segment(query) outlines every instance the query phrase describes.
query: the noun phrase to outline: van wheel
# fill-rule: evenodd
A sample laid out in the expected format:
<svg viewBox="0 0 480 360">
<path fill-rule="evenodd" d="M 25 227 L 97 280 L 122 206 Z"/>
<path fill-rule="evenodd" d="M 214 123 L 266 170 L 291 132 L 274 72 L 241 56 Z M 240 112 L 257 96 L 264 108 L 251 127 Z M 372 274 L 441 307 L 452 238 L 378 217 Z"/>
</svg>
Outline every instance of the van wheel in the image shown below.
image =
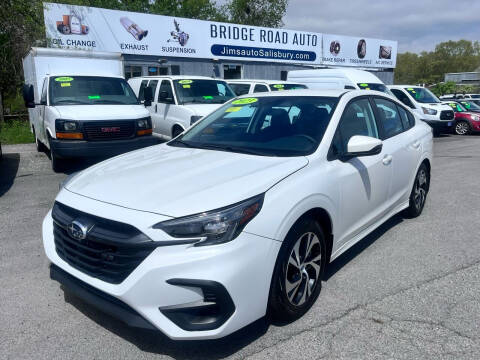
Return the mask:
<svg viewBox="0 0 480 360">
<path fill-rule="evenodd" d="M 175 126 L 172 131 L 172 138 L 175 138 L 183 132 L 183 129 L 181 127 L 177 126 Z"/>
<path fill-rule="evenodd" d="M 46 148 L 44 144 L 40 141 L 36 135 L 35 129 L 36 128 L 32 127 L 33 133 L 35 139 L 35 143 L 37 152 L 45 152 L 46 150 Z"/>
<path fill-rule="evenodd" d="M 307 312 L 317 299 L 321 289 L 321 282 L 326 264 L 326 244 L 324 232 L 318 223 L 311 217 L 300 219 L 292 228 L 283 243 L 277 259 L 273 275 L 269 299 L 269 314 L 275 319 L 282 321 L 292 321 L 297 319 Z"/>
<path fill-rule="evenodd" d="M 63 160 L 56 155 L 53 149 L 51 140 L 53 139 L 48 135 L 48 138 L 50 146 L 50 158 L 51 162 L 52 170 L 57 173 L 62 171 L 64 167 L 63 164 L 64 166 Z"/>
</svg>

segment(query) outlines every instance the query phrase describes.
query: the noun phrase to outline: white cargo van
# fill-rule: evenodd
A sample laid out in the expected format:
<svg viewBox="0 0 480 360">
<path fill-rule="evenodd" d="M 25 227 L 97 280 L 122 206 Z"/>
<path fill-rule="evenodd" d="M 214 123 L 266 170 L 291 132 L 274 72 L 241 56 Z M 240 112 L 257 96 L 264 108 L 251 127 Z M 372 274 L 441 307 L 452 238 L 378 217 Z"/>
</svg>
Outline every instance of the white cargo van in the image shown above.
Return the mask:
<svg viewBox="0 0 480 360">
<path fill-rule="evenodd" d="M 133 91 L 123 77 L 123 62 L 121 54 L 45 48 L 32 48 L 23 60 L 25 84 L 23 93 L 26 105 L 29 109 L 29 119 L 39 152 L 45 148 L 50 149 L 52 167 L 56 172 L 62 168 L 62 159 L 74 157 L 104 157 L 118 154 L 158 143 L 159 139 L 152 136 L 151 118 L 148 111 L 138 100 Z"/>
<path fill-rule="evenodd" d="M 140 100 L 144 99 L 145 91 L 150 88 L 154 96 L 151 106 L 148 106 L 153 123 L 154 132 L 167 140 L 176 137 L 191 125 L 206 115 L 214 111 L 224 103 L 235 96 L 233 91 L 224 80 L 198 76 L 183 76 L 151 76 L 132 78 L 128 80 L 128 82 Z"/>
<path fill-rule="evenodd" d="M 391 94 L 385 84 L 376 76 L 370 72 L 356 69 L 344 69 L 336 68 L 334 69 L 325 69 L 297 70 L 289 71 L 287 77 L 287 81 L 294 82 L 306 85 L 310 89 L 349 89 L 374 90 Z"/>
<path fill-rule="evenodd" d="M 237 96 L 254 93 L 265 92 L 277 91 L 299 89 L 305 89 L 308 87 L 305 85 L 292 82 L 275 80 L 266 80 L 244 79 L 239 79 L 237 80 L 227 80 L 227 82 L 233 90 Z"/>
<path fill-rule="evenodd" d="M 389 85 L 388 87 L 395 97 L 396 97 L 415 112 L 416 112 L 420 119 L 428 123 L 436 134 L 443 133 L 449 133 L 453 130 L 455 114 L 450 106 L 444 104 L 429 90 L 423 87 L 412 85 Z"/>
</svg>

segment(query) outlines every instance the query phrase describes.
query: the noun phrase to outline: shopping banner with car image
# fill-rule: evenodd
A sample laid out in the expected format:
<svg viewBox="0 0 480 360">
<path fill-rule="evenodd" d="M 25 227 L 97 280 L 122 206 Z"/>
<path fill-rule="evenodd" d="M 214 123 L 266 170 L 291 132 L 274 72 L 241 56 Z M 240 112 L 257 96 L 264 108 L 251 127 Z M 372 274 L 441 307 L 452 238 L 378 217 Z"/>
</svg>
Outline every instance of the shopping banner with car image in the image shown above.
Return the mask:
<svg viewBox="0 0 480 360">
<path fill-rule="evenodd" d="M 323 49 L 322 64 L 329 65 L 364 67 L 389 68 L 394 68 L 396 65 L 397 47 L 398 45 L 396 41 L 357 37 L 333 35 L 331 34 L 323 34 Z"/>
<path fill-rule="evenodd" d="M 48 42 L 50 47 L 67 48 L 77 48 L 85 50 L 116 52 L 127 54 L 134 54 L 198 58 L 243 59 L 259 61 L 300 63 L 307 64 L 318 64 L 321 58 L 321 34 L 315 33 L 230 24 L 165 16 L 52 3 L 44 3 L 44 15 Z"/>
<path fill-rule="evenodd" d="M 394 41 L 348 37 L 309 32 L 241 25 L 114 10 L 52 3 L 44 3 L 44 13 L 47 40 L 50 47 L 65 48 L 147 55 L 215 59 L 230 59 L 320 65 L 336 65 L 386 68 L 395 67 L 397 48 L 397 43 Z"/>
</svg>

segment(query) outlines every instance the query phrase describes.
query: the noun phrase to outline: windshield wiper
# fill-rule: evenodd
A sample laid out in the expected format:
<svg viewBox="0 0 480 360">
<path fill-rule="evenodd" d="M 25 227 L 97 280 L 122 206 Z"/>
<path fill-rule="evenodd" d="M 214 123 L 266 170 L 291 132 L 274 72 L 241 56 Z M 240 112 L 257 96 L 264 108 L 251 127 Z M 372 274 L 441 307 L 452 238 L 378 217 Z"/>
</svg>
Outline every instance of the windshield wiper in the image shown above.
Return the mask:
<svg viewBox="0 0 480 360">
<path fill-rule="evenodd" d="M 175 139 L 168 142 L 168 145 L 172 144 L 179 144 L 184 146 L 185 147 L 193 148 L 197 148 L 197 146 L 195 146 L 182 140 L 178 139 Z"/>
<path fill-rule="evenodd" d="M 277 156 L 272 154 L 250 149 L 251 148 L 238 147 L 234 147 L 226 145 L 208 144 L 200 144 L 197 148 L 225 151 L 237 153 L 241 153 L 245 154 L 261 156 Z"/>
<path fill-rule="evenodd" d="M 130 104 L 122 102 L 123 101 L 107 100 L 96 100 L 92 103 L 97 104 L 119 104 L 132 105 L 135 103 Z"/>
<path fill-rule="evenodd" d="M 85 104 L 85 105 L 89 104 L 89 103 L 77 100 L 65 99 L 61 99 L 63 100 L 57 100 L 53 102 L 56 104 L 61 104 L 59 103 L 70 104 Z"/>
</svg>

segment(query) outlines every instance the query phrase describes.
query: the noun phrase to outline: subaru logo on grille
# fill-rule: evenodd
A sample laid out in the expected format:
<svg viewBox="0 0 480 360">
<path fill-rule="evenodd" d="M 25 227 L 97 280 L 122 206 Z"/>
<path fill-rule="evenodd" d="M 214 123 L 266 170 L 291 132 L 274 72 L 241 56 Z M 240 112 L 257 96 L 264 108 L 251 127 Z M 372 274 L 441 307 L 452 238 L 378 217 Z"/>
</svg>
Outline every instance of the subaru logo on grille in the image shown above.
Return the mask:
<svg viewBox="0 0 480 360">
<path fill-rule="evenodd" d="M 80 241 L 85 239 L 87 235 L 88 230 L 87 226 L 76 220 L 73 220 L 67 227 L 68 234 L 74 239 Z"/>
</svg>

